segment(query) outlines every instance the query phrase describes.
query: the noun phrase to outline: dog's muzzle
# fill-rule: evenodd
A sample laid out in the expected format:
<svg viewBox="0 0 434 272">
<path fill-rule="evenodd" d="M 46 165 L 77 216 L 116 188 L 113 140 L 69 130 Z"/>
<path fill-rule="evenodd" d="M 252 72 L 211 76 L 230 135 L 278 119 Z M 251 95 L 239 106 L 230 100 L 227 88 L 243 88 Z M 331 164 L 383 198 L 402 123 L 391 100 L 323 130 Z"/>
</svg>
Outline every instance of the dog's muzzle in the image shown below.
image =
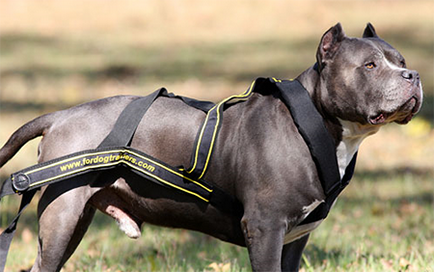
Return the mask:
<svg viewBox="0 0 434 272">
<path fill-rule="evenodd" d="M 419 75 L 416 71 L 409 71 L 413 73 L 404 73 L 405 71 L 402 73 L 402 76 L 405 80 L 410 82 L 411 84 L 407 93 L 409 97 L 404 103 L 395 110 L 390 112 L 382 111 L 372 116 L 368 117 L 368 122 L 372 125 L 378 125 L 383 124 L 387 122 L 395 122 L 399 124 L 406 124 L 411 121 L 414 116 L 420 111 L 422 105 L 423 99 L 423 93 Z"/>
</svg>

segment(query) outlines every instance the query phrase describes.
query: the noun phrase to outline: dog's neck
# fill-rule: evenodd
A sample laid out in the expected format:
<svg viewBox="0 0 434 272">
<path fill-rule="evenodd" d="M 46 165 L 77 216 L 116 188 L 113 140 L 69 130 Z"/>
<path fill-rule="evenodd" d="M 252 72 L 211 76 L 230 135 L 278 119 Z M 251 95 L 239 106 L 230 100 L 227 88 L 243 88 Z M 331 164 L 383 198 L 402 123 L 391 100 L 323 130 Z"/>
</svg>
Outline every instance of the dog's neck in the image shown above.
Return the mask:
<svg viewBox="0 0 434 272">
<path fill-rule="evenodd" d="M 323 116 L 325 124 L 329 132 L 335 140 L 338 164 L 341 178 L 343 177 L 346 169 L 354 155 L 357 151 L 362 141 L 367 137 L 375 133 L 379 130 L 380 126 L 364 125 L 354 122 L 343 120 L 327 114 L 323 109 L 318 96 L 319 95 L 316 89 L 318 86 L 319 74 L 313 66 L 297 77 L 297 78 L 310 94 L 320 114 Z"/>
<path fill-rule="evenodd" d="M 360 123 L 343 120 L 338 119 L 342 126 L 342 141 L 338 144 L 336 154 L 337 152 L 337 157 L 341 178 L 343 177 L 346 168 L 349 164 L 354 155 L 358 150 L 361 143 L 365 138 L 378 132 L 380 126 L 365 125 L 361 125 Z"/>
</svg>

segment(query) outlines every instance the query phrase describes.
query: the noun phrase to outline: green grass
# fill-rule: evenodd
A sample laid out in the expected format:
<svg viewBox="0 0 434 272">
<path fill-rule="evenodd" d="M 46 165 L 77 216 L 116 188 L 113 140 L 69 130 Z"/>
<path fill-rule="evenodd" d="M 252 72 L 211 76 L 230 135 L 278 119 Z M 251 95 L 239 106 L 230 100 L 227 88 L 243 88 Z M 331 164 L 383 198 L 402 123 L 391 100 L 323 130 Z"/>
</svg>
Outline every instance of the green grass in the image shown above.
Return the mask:
<svg viewBox="0 0 434 272">
<path fill-rule="evenodd" d="M 358 174 L 348 189 L 343 195 L 327 220 L 313 236 L 312 241 L 317 241 L 312 247 L 308 248 L 306 254 L 315 271 L 364 271 L 383 271 L 387 268 L 385 264 L 389 263 L 394 271 L 404 271 L 411 268 L 411 271 L 431 271 L 434 265 L 434 228 L 432 224 L 434 218 L 433 201 L 434 186 L 432 182 L 433 172 L 415 173 L 410 168 L 402 172 L 398 171 L 381 172 L 377 173 L 367 172 Z M 408 268 L 402 267 L 406 260 L 410 264 Z"/>
</svg>

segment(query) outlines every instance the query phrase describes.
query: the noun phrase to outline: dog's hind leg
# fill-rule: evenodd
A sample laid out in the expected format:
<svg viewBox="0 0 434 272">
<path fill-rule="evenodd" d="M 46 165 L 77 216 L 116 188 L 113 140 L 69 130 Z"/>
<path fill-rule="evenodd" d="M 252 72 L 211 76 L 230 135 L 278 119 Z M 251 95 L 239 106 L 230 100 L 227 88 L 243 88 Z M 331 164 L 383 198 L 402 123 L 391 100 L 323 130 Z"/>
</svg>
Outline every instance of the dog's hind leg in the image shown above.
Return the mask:
<svg viewBox="0 0 434 272">
<path fill-rule="evenodd" d="M 56 271 L 60 271 L 61 268 L 76 249 L 91 222 L 96 209 L 87 203 L 88 199 L 92 196 L 92 190 L 87 186 L 80 187 L 67 191 L 60 195 L 55 193 L 57 186 L 50 186 L 45 191 L 41 198 L 38 208 L 39 224 L 38 255 L 32 268 L 31 271 L 42 271 L 47 272 Z M 52 195 L 57 195 L 57 198 L 53 198 Z"/>
</svg>

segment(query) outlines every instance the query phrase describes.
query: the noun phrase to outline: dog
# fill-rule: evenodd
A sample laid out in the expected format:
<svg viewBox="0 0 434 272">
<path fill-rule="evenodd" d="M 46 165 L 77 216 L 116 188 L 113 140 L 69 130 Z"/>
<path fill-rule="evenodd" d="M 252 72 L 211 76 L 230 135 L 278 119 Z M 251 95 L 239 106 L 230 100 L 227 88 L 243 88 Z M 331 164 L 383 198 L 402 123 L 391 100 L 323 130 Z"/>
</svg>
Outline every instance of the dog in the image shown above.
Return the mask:
<svg viewBox="0 0 434 272">
<path fill-rule="evenodd" d="M 114 218 L 127 236 L 137 239 L 141 234 L 141 226 L 144 222 L 162 226 L 195 230 L 234 244 L 247 247 L 253 271 L 297 271 L 310 232 L 323 220 L 300 226 L 300 222 L 325 200 L 325 196 L 314 161 L 287 108 L 280 99 L 255 93 L 245 102 L 233 105 L 226 112 L 205 179 L 217 185 L 240 202 L 244 211 L 242 215 L 231 215 L 204 203 L 192 202 L 190 196 L 147 182 L 127 172 L 119 178 L 102 174 L 97 178 L 110 185 L 72 187 L 62 182 L 43 187 L 38 207 L 39 229 L 39 248 L 37 257 L 31 271 L 59 271 L 77 247 L 91 222 L 96 209 Z M 392 122 L 407 124 L 421 108 L 423 97 L 421 81 L 418 72 L 407 69 L 403 56 L 390 45 L 379 37 L 371 24 L 366 25 L 362 38 L 346 37 L 341 25 L 337 24 L 323 34 L 316 53 L 317 64 L 307 69 L 296 78 L 308 92 L 335 144 L 338 167 L 341 178 L 363 139 L 377 132 L 384 125 Z M 38 162 L 44 162 L 79 151 L 96 148 L 111 130 L 119 114 L 135 96 L 117 96 L 87 103 L 65 110 L 43 115 L 26 124 L 16 131 L 0 151 L 0 166 L 4 165 L 28 140 L 43 135 L 39 148 Z M 179 100 L 159 97 L 141 120 L 130 146 L 171 165 L 189 165 L 196 135 L 205 117 L 204 113 L 186 105 Z"/>
</svg>

